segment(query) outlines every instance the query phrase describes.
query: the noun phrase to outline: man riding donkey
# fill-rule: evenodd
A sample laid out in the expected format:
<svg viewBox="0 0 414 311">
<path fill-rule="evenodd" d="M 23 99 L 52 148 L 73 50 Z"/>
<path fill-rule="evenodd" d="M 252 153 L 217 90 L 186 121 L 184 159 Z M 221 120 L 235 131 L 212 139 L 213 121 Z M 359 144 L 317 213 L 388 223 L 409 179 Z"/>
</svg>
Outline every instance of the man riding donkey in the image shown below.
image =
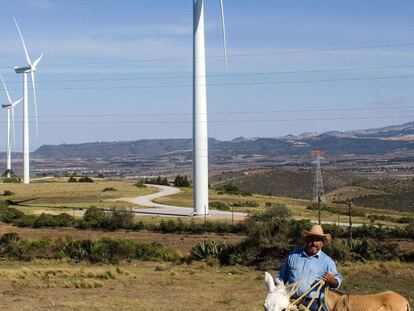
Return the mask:
<svg viewBox="0 0 414 311">
<path fill-rule="evenodd" d="M 290 254 L 280 270 L 278 279 L 274 280 L 269 273 L 265 272 L 265 281 L 268 288 L 268 293 L 264 305 L 265 311 L 289 311 L 301 309 L 316 311 L 320 310 L 345 311 L 410 311 L 409 302 L 402 296 L 392 291 L 387 291 L 375 294 L 365 295 L 345 295 L 335 291 L 330 291 L 329 288 L 337 288 L 341 285 L 342 278 L 337 271 L 336 266 L 332 259 L 322 251 L 323 246 L 333 238 L 328 234 L 324 234 L 322 227 L 318 225 L 314 225 L 310 231 L 303 231 L 302 234 L 305 240 L 305 247 L 302 249 L 296 249 Z M 302 305 L 298 305 L 303 297 Z M 324 290 L 321 290 L 326 283 Z"/>
<path fill-rule="evenodd" d="M 326 254 L 322 250 L 325 244 L 330 242 L 332 238 L 330 234 L 324 234 L 322 227 L 319 225 L 313 225 L 310 231 L 303 230 L 302 235 L 305 243 L 304 248 L 297 249 L 290 253 L 281 268 L 278 277 L 283 282 L 291 284 L 300 281 L 300 286 L 292 298 L 297 298 L 304 295 L 308 289 L 318 281 L 323 279 L 330 288 L 337 289 L 340 285 L 342 281 L 342 277 L 337 271 L 335 262 Z M 324 292 L 316 287 L 306 295 L 302 301 L 302 305 L 307 306 L 310 311 L 328 310 L 324 303 Z"/>
</svg>

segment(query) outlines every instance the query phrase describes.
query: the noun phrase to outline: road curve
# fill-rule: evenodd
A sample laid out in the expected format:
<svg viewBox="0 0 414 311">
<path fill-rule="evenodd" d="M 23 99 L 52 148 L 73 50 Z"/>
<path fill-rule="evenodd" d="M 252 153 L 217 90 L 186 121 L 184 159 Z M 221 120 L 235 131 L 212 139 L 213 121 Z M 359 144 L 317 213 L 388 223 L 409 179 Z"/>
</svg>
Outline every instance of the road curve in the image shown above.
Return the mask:
<svg viewBox="0 0 414 311">
<path fill-rule="evenodd" d="M 161 191 L 156 193 L 137 197 L 133 198 L 121 198 L 116 200 L 129 202 L 135 204 L 146 207 L 147 208 L 133 208 L 132 211 L 138 214 L 150 215 L 157 216 L 192 216 L 193 210 L 192 208 L 168 205 L 156 203 L 151 200 L 159 198 L 176 194 L 180 192 L 181 190 L 177 188 L 169 186 L 157 185 L 147 185 L 147 186 L 156 188 Z M 209 216 L 220 218 L 232 218 L 232 212 L 215 210 L 209 209 Z M 238 218 L 247 216 L 247 213 L 235 212 L 234 211 L 233 216 Z"/>
</svg>

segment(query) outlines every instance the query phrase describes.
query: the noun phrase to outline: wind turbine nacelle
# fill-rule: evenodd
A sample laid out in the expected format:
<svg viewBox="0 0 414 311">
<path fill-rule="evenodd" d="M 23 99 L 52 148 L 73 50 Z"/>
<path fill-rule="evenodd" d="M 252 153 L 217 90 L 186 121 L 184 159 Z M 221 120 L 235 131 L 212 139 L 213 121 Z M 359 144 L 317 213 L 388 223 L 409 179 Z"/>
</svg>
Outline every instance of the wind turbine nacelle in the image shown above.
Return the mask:
<svg viewBox="0 0 414 311">
<path fill-rule="evenodd" d="M 5 109 L 10 108 L 13 106 L 10 104 L 2 104 L 2 108 L 7 108 Z"/>
<path fill-rule="evenodd" d="M 15 72 L 18 73 L 27 73 L 32 71 L 32 67 L 30 66 L 27 66 L 23 67 L 14 67 Z"/>
</svg>

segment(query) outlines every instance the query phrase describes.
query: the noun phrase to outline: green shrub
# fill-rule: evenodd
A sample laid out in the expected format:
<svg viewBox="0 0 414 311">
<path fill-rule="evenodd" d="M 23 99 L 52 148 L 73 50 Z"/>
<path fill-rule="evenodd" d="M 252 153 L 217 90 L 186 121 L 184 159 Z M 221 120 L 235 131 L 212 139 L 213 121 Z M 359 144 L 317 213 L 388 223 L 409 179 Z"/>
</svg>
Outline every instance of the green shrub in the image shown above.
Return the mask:
<svg viewBox="0 0 414 311">
<path fill-rule="evenodd" d="M 134 183 L 134 187 L 135 186 L 139 188 L 146 188 L 146 187 L 143 180 L 138 180 Z"/>
<path fill-rule="evenodd" d="M 72 177 L 69 177 L 68 182 L 70 183 L 77 182 L 77 180 L 74 176 L 70 176 Z"/>
<path fill-rule="evenodd" d="M 213 209 L 225 211 L 229 211 L 230 209 L 230 207 L 224 203 L 215 201 L 211 202 L 210 201 L 209 206 Z"/>
<path fill-rule="evenodd" d="M 15 194 L 15 193 L 9 190 L 5 190 L 2 195 L 5 196 L 11 196 Z"/>
<path fill-rule="evenodd" d="M 325 204 L 320 204 L 321 211 L 325 211 L 341 215 L 349 215 L 349 210 L 347 206 L 336 206 Z M 351 210 L 351 216 L 358 217 L 365 217 L 366 213 L 359 208 L 353 207 Z M 311 205 L 307 206 L 307 209 L 310 210 L 317 211 L 318 209 L 318 204 L 316 203 L 312 203 Z"/>
<path fill-rule="evenodd" d="M 3 179 L 3 183 L 19 183 L 21 182 L 20 178 L 16 177 L 7 177 Z"/>
<path fill-rule="evenodd" d="M 102 190 L 104 192 L 114 191 L 118 191 L 114 188 L 112 187 L 107 187 Z"/>
<path fill-rule="evenodd" d="M 78 179 L 78 182 L 83 183 L 92 183 L 94 182 L 93 179 L 92 179 L 85 174 L 86 175 L 84 175 Z"/>
<path fill-rule="evenodd" d="M 260 205 L 257 202 L 253 201 L 238 201 L 240 202 L 236 202 L 230 205 L 234 206 L 232 207 L 257 207 Z"/>
<path fill-rule="evenodd" d="M 88 228 L 105 228 L 109 227 L 109 217 L 104 210 L 93 206 L 89 207 L 91 208 L 86 209 L 86 210 L 82 218 L 83 222 L 81 223 L 81 227 Z"/>
<path fill-rule="evenodd" d="M 221 190 L 217 193 L 222 194 L 240 195 L 245 196 L 250 196 L 252 195 L 251 192 L 245 191 L 240 189 L 235 185 L 231 183 L 230 183 L 222 186 L 219 190 Z"/>
<path fill-rule="evenodd" d="M 156 177 L 158 178 L 146 178 L 144 181 L 145 184 L 151 184 L 160 185 L 164 185 L 169 186 L 169 183 L 166 177 L 164 178 L 163 178 L 160 176 Z"/>
<path fill-rule="evenodd" d="M 133 225 L 134 213 L 124 208 L 114 208 L 116 207 L 112 208 L 109 214 L 110 220 L 109 218 L 109 223 L 112 230 L 121 229 L 129 229 L 133 228 Z"/>
<path fill-rule="evenodd" d="M 186 175 L 182 176 L 181 175 L 177 175 L 174 180 L 174 186 L 179 187 L 188 187 L 190 186 L 190 182 L 188 181 L 188 177 Z"/>
<path fill-rule="evenodd" d="M 209 240 L 205 241 L 202 241 L 195 245 L 191 250 L 190 254 L 190 258 L 197 260 L 205 260 L 210 257 L 215 258 L 219 258 L 221 255 L 225 246 L 223 243 L 220 243 L 213 240 Z"/>
<path fill-rule="evenodd" d="M 37 218 L 37 216 L 35 215 L 24 215 L 23 217 L 14 221 L 14 224 L 19 227 L 34 227 L 34 224 Z"/>
<path fill-rule="evenodd" d="M 42 213 L 40 216 L 38 216 L 34 222 L 33 227 L 37 228 L 44 227 L 72 227 L 76 222 L 76 220 L 70 215 L 66 213 L 62 213 L 57 215 L 54 215 Z"/>
<path fill-rule="evenodd" d="M 282 220 L 286 220 L 290 218 L 291 218 L 292 214 L 288 207 L 286 205 L 282 204 L 275 204 L 271 206 L 268 206 L 264 212 L 259 212 L 252 215 L 253 219 L 261 221 L 266 221 L 274 219 Z"/>
<path fill-rule="evenodd" d="M 23 217 L 24 215 L 24 213 L 14 208 L 6 207 L 0 207 L 0 221 L 3 222 L 8 223 L 12 223 L 17 220 Z M 1 204 L 4 205 L 8 203 L 6 203 Z"/>
</svg>

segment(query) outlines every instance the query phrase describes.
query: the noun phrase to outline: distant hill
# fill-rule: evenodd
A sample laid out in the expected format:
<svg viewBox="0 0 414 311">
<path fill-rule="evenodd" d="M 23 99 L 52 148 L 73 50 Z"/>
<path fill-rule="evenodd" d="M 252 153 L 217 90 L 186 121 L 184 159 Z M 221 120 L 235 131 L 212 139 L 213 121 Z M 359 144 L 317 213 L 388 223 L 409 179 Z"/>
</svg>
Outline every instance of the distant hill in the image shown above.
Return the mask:
<svg viewBox="0 0 414 311">
<path fill-rule="evenodd" d="M 219 188 L 222 185 L 232 183 L 242 190 L 255 193 L 266 195 L 282 196 L 303 199 L 312 199 L 313 195 L 313 188 L 315 172 L 314 169 L 299 169 L 295 170 L 279 169 L 273 170 L 253 170 L 230 172 L 226 172 L 212 177 L 210 181 L 212 185 Z M 355 175 L 343 174 L 330 170 L 323 171 L 324 187 L 326 192 L 328 192 L 342 186 L 350 185 L 356 182 L 362 182 L 364 179 Z"/>
<path fill-rule="evenodd" d="M 309 155 L 312 150 L 318 149 L 323 150 L 328 154 L 333 156 L 340 155 L 379 155 L 396 152 L 412 152 L 414 148 L 414 121 L 402 125 L 373 129 L 344 132 L 328 132 L 320 134 L 312 133 L 307 133 L 297 136 L 290 135 L 277 138 L 247 138 L 239 137 L 230 141 L 221 141 L 213 138 L 209 138 L 209 150 L 212 160 L 216 161 L 237 156 L 250 157 L 259 155 L 272 157 L 301 156 Z M 44 145 L 33 152 L 33 157 L 48 158 L 106 158 L 134 156 L 155 156 L 164 155 L 169 153 L 190 156 L 192 148 L 192 140 L 187 138 L 180 139 L 149 139 L 120 142 L 102 142 L 78 144 Z"/>
</svg>

